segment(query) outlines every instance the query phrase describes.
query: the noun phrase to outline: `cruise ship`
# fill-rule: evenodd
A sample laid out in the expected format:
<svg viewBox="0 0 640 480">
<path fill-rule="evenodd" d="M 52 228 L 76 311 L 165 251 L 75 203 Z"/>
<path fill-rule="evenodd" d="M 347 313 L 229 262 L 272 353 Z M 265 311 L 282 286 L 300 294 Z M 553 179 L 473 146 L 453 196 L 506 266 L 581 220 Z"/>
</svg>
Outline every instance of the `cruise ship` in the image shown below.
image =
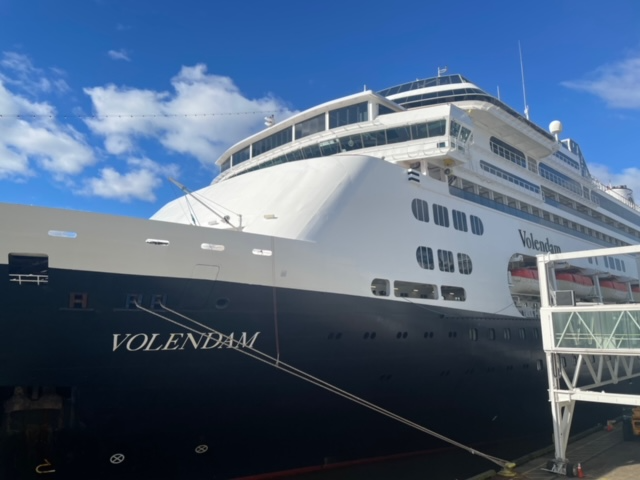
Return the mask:
<svg viewBox="0 0 640 480">
<path fill-rule="evenodd" d="M 220 173 L 207 187 L 186 193 L 160 209 L 150 220 L 13 204 L 0 204 L 0 325 L 0 391 L 3 403 L 1 478 L 38 478 L 53 472 L 56 478 L 228 478 L 321 464 L 329 459 L 355 459 L 428 448 L 435 440 L 302 378 L 334 387 L 463 443 L 493 442 L 552 429 L 538 312 L 540 302 L 535 255 L 636 244 L 640 239 L 640 210 L 626 186 L 607 186 L 592 177 L 578 142 L 562 138 L 562 124 L 556 120 L 545 130 L 460 75 L 442 75 L 376 91 L 366 90 L 301 112 L 235 144 L 217 160 Z M 567 264 L 557 271 L 558 288 L 573 290 L 579 302 L 638 302 L 638 262 L 631 256 L 609 256 Z"/>
</svg>

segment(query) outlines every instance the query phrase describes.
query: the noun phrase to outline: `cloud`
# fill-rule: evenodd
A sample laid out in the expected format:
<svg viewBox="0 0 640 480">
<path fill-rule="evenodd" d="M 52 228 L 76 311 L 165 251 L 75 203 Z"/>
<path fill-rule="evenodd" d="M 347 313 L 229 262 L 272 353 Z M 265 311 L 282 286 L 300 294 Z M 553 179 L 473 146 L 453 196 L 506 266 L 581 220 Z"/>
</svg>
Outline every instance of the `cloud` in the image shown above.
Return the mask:
<svg viewBox="0 0 640 480">
<path fill-rule="evenodd" d="M 83 188 L 76 191 L 79 195 L 94 196 L 126 202 L 133 200 L 141 200 L 151 202 L 157 200 L 154 191 L 163 183 L 163 177 L 173 177 L 178 175 L 178 168 L 176 164 L 162 165 L 147 158 L 128 158 L 127 163 L 131 170 L 125 173 L 121 173 L 109 166 L 101 169 L 98 177 L 86 179 Z"/>
<path fill-rule="evenodd" d="M 77 174 L 96 161 L 93 151 L 87 144 L 80 133 L 70 126 L 58 123 L 55 118 L 56 111 L 49 103 L 32 101 L 9 90 L 0 77 L 0 111 L 3 115 L 0 119 L 0 179 L 8 178 L 18 180 L 35 175 L 34 164 L 49 172 L 57 179 L 61 179 L 65 176 Z"/>
<path fill-rule="evenodd" d="M 612 172 L 607 165 L 596 164 L 590 164 L 589 169 L 592 176 L 593 176 L 607 186 L 617 186 L 624 185 L 633 190 L 635 202 L 640 202 L 640 168 L 634 167 L 625 168 L 620 172 Z"/>
<path fill-rule="evenodd" d="M 50 69 L 51 75 L 45 77 L 44 70 L 34 67 L 28 56 L 15 52 L 3 52 L 0 61 L 0 80 L 5 84 L 21 90 L 30 95 L 35 96 L 41 93 L 50 93 L 54 92 L 63 93 L 71 90 L 64 78 L 64 73 L 62 70 L 55 68 Z"/>
<path fill-rule="evenodd" d="M 640 54 L 618 62 L 600 67 L 590 74 L 588 79 L 562 82 L 565 87 L 590 93 L 601 98 L 612 108 L 631 109 L 640 109 Z"/>
<path fill-rule="evenodd" d="M 125 49 L 122 49 L 118 50 L 109 50 L 107 53 L 110 58 L 114 60 L 121 60 L 130 62 L 131 60 L 128 53 Z"/>
<path fill-rule="evenodd" d="M 294 114 L 282 101 L 270 95 L 255 99 L 246 98 L 230 78 L 207 73 L 206 65 L 199 64 L 191 67 L 184 66 L 171 81 L 173 89 L 170 93 L 110 85 L 88 88 L 84 90 L 91 99 L 97 118 L 86 120 L 87 125 L 93 132 L 104 137 L 104 146 L 109 153 L 118 155 L 135 152 L 140 148 L 139 144 L 142 139 L 155 138 L 170 152 L 189 155 L 206 164 L 211 164 L 231 144 L 262 128 L 264 113 L 276 111 L 278 121 Z"/>
</svg>

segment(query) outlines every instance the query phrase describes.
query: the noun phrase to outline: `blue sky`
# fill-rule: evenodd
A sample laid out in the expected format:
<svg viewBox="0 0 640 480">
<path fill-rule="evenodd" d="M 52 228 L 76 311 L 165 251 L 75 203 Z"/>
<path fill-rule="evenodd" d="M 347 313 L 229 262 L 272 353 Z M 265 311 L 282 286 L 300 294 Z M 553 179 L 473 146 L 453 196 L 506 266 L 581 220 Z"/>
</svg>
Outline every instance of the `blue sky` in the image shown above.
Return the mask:
<svg viewBox="0 0 640 480">
<path fill-rule="evenodd" d="M 595 176 L 605 183 L 630 185 L 640 200 L 640 0 L 516 1 L 339 1 L 305 2 L 284 0 L 231 2 L 192 0 L 0 0 L 0 201 L 147 217 L 181 193 L 166 178 L 174 177 L 193 190 L 207 185 L 216 174 L 213 163 L 227 147 L 263 127 L 264 112 L 275 112 L 277 119 L 367 87 L 376 90 L 436 74 L 439 65 L 466 76 L 491 94 L 500 90 L 501 99 L 522 113 L 523 103 L 518 46 L 520 41 L 524 58 L 527 97 L 532 120 L 545 128 L 556 118 L 564 123 L 563 137 L 578 141 Z"/>
</svg>

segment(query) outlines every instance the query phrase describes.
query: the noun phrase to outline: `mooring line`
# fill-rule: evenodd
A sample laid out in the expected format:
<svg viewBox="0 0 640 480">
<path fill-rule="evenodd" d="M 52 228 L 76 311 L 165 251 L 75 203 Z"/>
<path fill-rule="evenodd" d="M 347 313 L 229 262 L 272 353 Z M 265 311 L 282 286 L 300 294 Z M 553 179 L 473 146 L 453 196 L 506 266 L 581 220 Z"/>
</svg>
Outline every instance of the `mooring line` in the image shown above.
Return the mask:
<svg viewBox="0 0 640 480">
<path fill-rule="evenodd" d="M 215 334 L 226 341 L 228 345 L 234 346 L 233 349 L 250 357 L 324 389 L 374 411 L 443 441 L 486 459 L 503 468 L 509 468 L 512 464 L 506 460 L 481 452 L 398 415 L 366 400 L 299 369 L 239 341 L 225 334 L 171 309 L 160 303 L 160 305 L 164 310 Z M 197 334 L 204 335 L 201 331 L 162 315 L 157 311 L 151 310 L 143 307 L 136 301 L 136 308 Z"/>
</svg>

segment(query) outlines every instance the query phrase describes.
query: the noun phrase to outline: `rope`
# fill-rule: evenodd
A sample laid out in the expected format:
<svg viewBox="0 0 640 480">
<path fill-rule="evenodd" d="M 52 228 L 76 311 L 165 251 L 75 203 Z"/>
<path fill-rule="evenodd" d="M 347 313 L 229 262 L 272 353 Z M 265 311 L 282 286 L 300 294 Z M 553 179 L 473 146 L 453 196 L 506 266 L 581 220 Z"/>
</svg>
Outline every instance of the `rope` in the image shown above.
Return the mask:
<svg viewBox="0 0 640 480">
<path fill-rule="evenodd" d="M 88 114 L 84 115 L 78 114 L 4 114 L 0 113 L 0 118 L 12 118 L 23 119 L 46 118 L 77 118 L 82 119 L 86 118 L 91 119 L 118 118 L 169 118 L 202 117 L 224 116 L 243 115 L 253 115 L 273 113 L 278 113 L 282 110 L 267 110 L 263 111 L 230 112 L 208 113 L 195 113 L 173 114 L 105 114 L 101 115 L 95 114 Z"/>
<path fill-rule="evenodd" d="M 281 370 L 291 375 L 313 384 L 342 397 L 422 432 L 428 434 L 445 442 L 460 448 L 494 463 L 503 468 L 507 468 L 511 464 L 505 460 L 476 450 L 387 410 L 316 377 L 308 373 L 298 369 L 278 359 L 272 357 L 250 346 L 245 345 L 240 349 L 240 342 L 210 327 L 200 323 L 167 307 L 161 302 L 160 306 L 165 310 L 173 314 L 225 339 L 231 345 L 235 345 L 235 350 L 263 363 Z M 157 312 L 144 308 L 136 300 L 135 304 L 138 309 L 160 318 L 192 332 L 202 335 L 200 331 L 164 316 Z"/>
</svg>

